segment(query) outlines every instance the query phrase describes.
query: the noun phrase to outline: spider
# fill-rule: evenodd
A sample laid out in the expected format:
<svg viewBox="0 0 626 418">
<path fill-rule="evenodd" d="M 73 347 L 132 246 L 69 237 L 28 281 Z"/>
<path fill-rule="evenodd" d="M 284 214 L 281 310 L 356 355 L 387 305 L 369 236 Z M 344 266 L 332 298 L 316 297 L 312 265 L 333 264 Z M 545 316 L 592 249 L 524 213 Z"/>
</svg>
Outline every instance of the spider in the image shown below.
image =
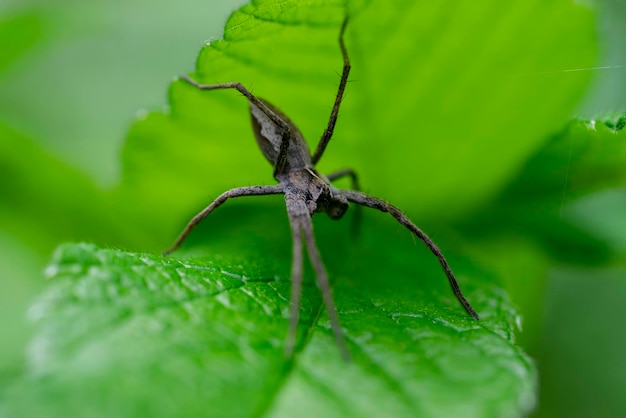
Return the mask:
<svg viewBox="0 0 626 418">
<path fill-rule="evenodd" d="M 351 203 L 387 212 L 425 244 L 442 266 L 455 296 L 468 313 L 477 320 L 478 315 L 464 296 L 449 265 L 437 245 L 405 215 L 395 206 L 381 199 L 359 192 L 356 173 L 350 169 L 344 169 L 325 176 L 316 170 L 315 166 L 319 161 L 332 137 L 351 67 L 344 41 L 344 34 L 348 21 L 347 17 L 342 23 L 339 36 L 339 44 L 343 58 L 343 68 L 337 93 L 328 123 L 312 155 L 302 134 L 289 118 L 269 102 L 255 96 L 239 82 L 206 85 L 200 84 L 185 74 L 180 77 L 188 83 L 201 90 L 236 89 L 249 100 L 252 126 L 257 143 L 264 156 L 274 167 L 273 176 L 278 181 L 277 185 L 250 186 L 234 188 L 223 193 L 189 222 L 175 242 L 163 255 L 168 255 L 180 246 L 196 225 L 228 199 L 242 196 L 284 194 L 293 239 L 291 275 L 291 296 L 289 329 L 285 345 L 285 356 L 291 357 L 295 349 L 303 275 L 303 240 L 310 258 L 330 321 L 332 330 L 342 356 L 349 361 L 350 355 L 334 304 L 327 274 L 313 236 L 312 215 L 318 212 L 325 212 L 332 219 L 341 219 Z M 354 191 L 335 188 L 330 182 L 346 176 L 351 178 Z"/>
</svg>

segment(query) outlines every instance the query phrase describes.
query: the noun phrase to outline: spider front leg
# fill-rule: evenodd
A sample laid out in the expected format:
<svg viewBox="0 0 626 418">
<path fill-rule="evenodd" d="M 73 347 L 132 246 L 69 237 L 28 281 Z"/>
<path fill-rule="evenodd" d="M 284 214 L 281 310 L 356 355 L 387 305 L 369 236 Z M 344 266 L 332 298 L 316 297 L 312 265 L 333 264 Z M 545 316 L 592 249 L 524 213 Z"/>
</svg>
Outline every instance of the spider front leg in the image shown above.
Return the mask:
<svg viewBox="0 0 626 418">
<path fill-rule="evenodd" d="M 346 177 L 350 177 L 352 190 L 361 191 L 360 187 L 357 173 L 352 169 L 343 169 L 327 175 L 328 180 L 332 182 L 341 178 Z M 355 209 L 354 216 L 352 219 L 351 228 L 352 235 L 357 238 L 360 234 L 360 230 L 362 222 L 362 206 L 358 205 Z"/>
<path fill-rule="evenodd" d="M 340 82 L 333 107 L 329 119 L 327 126 L 321 137 L 316 149 L 311 158 L 313 165 L 316 165 L 319 160 L 322 156 L 328 143 L 332 137 L 340 108 L 351 67 L 350 61 L 344 41 L 344 34 L 348 21 L 348 17 L 346 17 L 343 22 L 340 30 L 339 41 L 341 51 L 344 63 Z"/>
<path fill-rule="evenodd" d="M 232 198 L 244 196 L 259 195 L 283 194 L 283 189 L 281 185 L 275 185 L 273 186 L 250 186 L 231 189 L 219 196 L 208 206 L 194 217 L 187 225 L 172 246 L 165 251 L 162 255 L 167 256 L 178 248 L 197 225 L 214 210 L 225 202 L 228 198 Z"/>
<path fill-rule="evenodd" d="M 289 221 L 292 232 L 293 243 L 291 276 L 290 280 L 291 284 L 290 312 L 289 319 L 289 327 L 285 349 L 285 356 L 290 359 L 294 352 L 296 343 L 297 331 L 300 315 L 300 308 L 302 288 L 303 273 L 302 234 L 301 222 L 296 214 L 290 213 L 288 208 Z M 290 197 L 286 196 L 287 207 L 289 208 L 289 201 Z"/>
<path fill-rule="evenodd" d="M 339 322 L 337 310 L 334 304 L 327 274 L 315 242 L 311 217 L 309 210 L 305 202 L 305 197 L 297 194 L 285 193 L 286 205 L 294 240 L 293 244 L 292 287 L 290 325 L 286 349 L 287 356 L 292 356 L 295 344 L 300 306 L 302 283 L 302 233 L 303 231 L 308 254 L 317 279 L 317 283 L 322 295 L 331 324 L 331 328 L 343 358 L 348 361 L 351 357 Z"/>
<path fill-rule="evenodd" d="M 284 120 L 271 109 L 262 100 L 255 96 L 239 82 L 234 82 L 215 84 L 200 84 L 185 74 L 179 77 L 198 89 L 203 90 L 235 89 L 245 96 L 250 102 L 256 106 L 274 123 L 281 129 L 282 133 L 281 141 L 278 154 L 274 166 L 274 178 L 277 174 L 282 172 L 286 164 L 291 135 L 291 128 Z"/>
<path fill-rule="evenodd" d="M 358 182 L 358 176 L 354 170 L 350 169 L 343 169 L 338 171 L 337 171 L 327 175 L 328 180 L 332 182 L 341 178 L 346 177 L 350 177 L 352 189 L 360 192 L 359 180 Z"/>
<path fill-rule="evenodd" d="M 442 252 L 431 239 L 395 206 L 385 201 L 357 191 L 343 190 L 339 191 L 348 199 L 348 201 L 389 213 L 401 224 L 409 230 L 422 241 L 439 261 L 447 277 L 454 294 L 460 303 L 471 316 L 478 320 L 479 316 L 468 301 L 464 296 L 453 273 Z"/>
</svg>

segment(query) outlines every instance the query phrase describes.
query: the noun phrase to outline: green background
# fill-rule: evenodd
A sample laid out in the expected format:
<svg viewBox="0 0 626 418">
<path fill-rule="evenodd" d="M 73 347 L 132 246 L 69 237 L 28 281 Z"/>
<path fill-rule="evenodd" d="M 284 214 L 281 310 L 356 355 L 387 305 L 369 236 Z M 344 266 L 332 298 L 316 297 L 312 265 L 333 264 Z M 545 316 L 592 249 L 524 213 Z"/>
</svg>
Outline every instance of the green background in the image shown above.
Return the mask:
<svg viewBox="0 0 626 418">
<path fill-rule="evenodd" d="M 608 1 L 597 4 L 593 13 L 582 9 L 563 16 L 556 0 L 535 16 L 532 2 L 499 9 L 479 6 L 434 8 L 417 20 L 395 20 L 382 6 L 374 19 L 365 12 L 347 37 L 355 68 L 335 139 L 320 166 L 324 172 L 347 164 L 359 169 L 366 190 L 397 203 L 440 241 L 501 277 L 525 321 L 520 343 L 538 365 L 540 379 L 538 416 L 621 416 L 626 412 L 620 397 L 626 373 L 619 319 L 624 316 L 626 227 L 620 217 L 626 203 L 623 193 L 623 136 L 599 123 L 595 133 L 580 125 L 567 125 L 569 117 L 595 118 L 600 113 L 625 109 L 625 68 L 569 72 L 563 70 L 623 64 L 623 6 Z M 59 242 L 83 240 L 139 251 L 157 251 L 167 245 L 185 219 L 210 197 L 231 186 L 271 182 L 271 170 L 252 145 L 244 103 L 234 95 L 222 94 L 216 104 L 176 83 L 170 90 L 169 99 L 178 104 L 165 116 L 157 112 L 168 103 L 167 86 L 174 74 L 193 70 L 195 57 L 204 39 L 220 39 L 224 22 L 238 2 L 127 3 L 51 1 L 2 3 L 0 79 L 0 187 L 0 319 L 3 332 L 0 371 L 3 386 L 21 374 L 31 330 L 25 322 L 27 307 L 45 285 L 41 272 Z M 321 15 L 309 34 L 296 24 L 290 31 L 226 32 L 228 43 L 216 43 L 199 56 L 199 78 L 207 82 L 240 80 L 285 110 L 311 139 L 320 133 L 333 96 L 339 70 L 335 26 L 323 24 L 336 18 Z M 269 224 L 286 221 L 263 212 L 265 205 L 251 202 L 234 207 L 234 214 L 221 217 L 236 231 L 229 234 L 224 226 L 211 245 L 215 248 L 237 247 L 238 231 L 254 231 L 254 211 Z M 307 53 L 281 59 L 280 50 L 301 47 L 303 40 L 311 42 Z M 331 241 L 334 226 L 322 220 L 320 246 Z M 228 132 L 228 138 L 207 138 L 206 132 Z M 369 251 L 372 244 L 365 240 L 354 251 Z M 421 35 L 418 40 L 401 36 L 414 30 Z M 233 226 L 245 216 L 247 227 Z M 210 113 L 227 107 L 218 119 Z M 384 252 L 367 258 L 394 256 Z M 298 15 L 283 18 L 298 23 Z M 185 147 L 172 147 L 172 138 Z M 379 219 L 368 215 L 365 224 Z M 286 234 L 285 224 L 275 234 Z"/>
</svg>

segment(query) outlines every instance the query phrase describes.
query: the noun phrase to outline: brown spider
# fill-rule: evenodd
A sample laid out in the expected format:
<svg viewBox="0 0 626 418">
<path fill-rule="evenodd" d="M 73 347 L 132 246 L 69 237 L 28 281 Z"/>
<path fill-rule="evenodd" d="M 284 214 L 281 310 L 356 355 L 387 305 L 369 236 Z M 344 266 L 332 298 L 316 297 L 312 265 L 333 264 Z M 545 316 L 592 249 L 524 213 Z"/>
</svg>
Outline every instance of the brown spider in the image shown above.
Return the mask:
<svg viewBox="0 0 626 418">
<path fill-rule="evenodd" d="M 341 79 L 327 127 L 323 133 L 313 156 L 301 133 L 291 120 L 270 103 L 255 96 L 239 82 L 206 85 L 200 84 L 185 75 L 180 77 L 200 90 L 236 89 L 249 100 L 252 124 L 257 143 L 266 159 L 274 166 L 273 176 L 280 183 L 272 186 L 253 186 L 234 188 L 223 193 L 189 222 L 176 241 L 163 255 L 168 255 L 180 246 L 195 226 L 229 198 L 254 195 L 284 194 L 293 240 L 293 259 L 291 273 L 291 306 L 289 330 L 284 353 L 290 358 L 295 348 L 302 284 L 303 247 L 302 242 L 303 236 L 329 316 L 333 333 L 343 357 L 349 360 L 350 356 L 339 321 L 337 311 L 333 301 L 327 275 L 314 238 L 311 217 L 317 212 L 326 212 L 331 219 L 340 219 L 348 208 L 349 202 L 387 212 L 422 241 L 439 261 L 459 302 L 472 317 L 479 319 L 478 315 L 464 296 L 443 254 L 433 241 L 396 207 L 385 201 L 365 194 L 358 190 L 356 173 L 352 170 L 346 169 L 325 176 L 318 172 L 315 168 L 332 136 L 351 66 L 343 38 L 348 19 L 346 17 L 340 29 L 339 43 L 344 63 Z M 336 189 L 330 182 L 344 176 L 351 177 L 355 190 Z"/>
</svg>

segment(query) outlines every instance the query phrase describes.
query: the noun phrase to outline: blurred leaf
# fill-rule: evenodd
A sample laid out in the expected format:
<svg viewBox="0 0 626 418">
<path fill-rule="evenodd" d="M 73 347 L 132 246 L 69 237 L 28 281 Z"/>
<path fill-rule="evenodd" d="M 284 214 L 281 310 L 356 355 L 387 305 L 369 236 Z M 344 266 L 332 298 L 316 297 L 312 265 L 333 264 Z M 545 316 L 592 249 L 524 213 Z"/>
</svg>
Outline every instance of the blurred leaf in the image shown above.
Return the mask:
<svg viewBox="0 0 626 418">
<path fill-rule="evenodd" d="M 503 194 L 503 199 L 524 201 L 531 195 L 536 198 L 552 198 L 560 194 L 570 200 L 601 189 L 623 185 L 626 181 L 626 134 L 619 128 L 623 123 L 623 115 L 613 119 L 604 121 L 583 121 L 571 123 L 548 142 L 533 157 L 528 160 L 518 176 Z"/>
<path fill-rule="evenodd" d="M 570 124 L 558 134 L 552 137 L 548 143 L 526 162 L 516 178 L 506 187 L 498 198 L 481 208 L 473 218 L 469 218 L 465 224 L 469 233 L 493 234 L 497 235 L 516 234 L 531 237 L 560 260 L 570 263 L 592 263 L 607 260 L 612 251 L 606 237 L 598 234 L 599 228 L 582 228 L 580 212 L 574 218 L 571 208 L 583 197 L 597 192 L 626 184 L 626 133 L 617 129 L 624 116 L 617 116 L 613 120 L 576 122 Z"/>
<path fill-rule="evenodd" d="M 180 68 L 181 62 L 190 62 L 205 36 L 221 32 L 227 14 L 240 0 L 170 2 L 134 0 L 119 2 L 100 0 L 86 2 L 62 0 L 58 1 L 18 0 L 0 2 L 0 330 L 0 388 L 11 377 L 22 373 L 24 351 L 31 329 L 25 325 L 25 310 L 45 284 L 40 274 L 54 248 L 61 242 L 69 240 L 88 240 L 136 248 L 149 241 L 151 236 L 141 236 L 125 221 L 124 206 L 115 209 L 111 198 L 98 187 L 107 182 L 99 175 L 102 167 L 117 168 L 119 148 L 128 123 L 138 106 L 163 103 L 164 86 Z M 97 186 L 90 180 L 97 176 Z"/>
<path fill-rule="evenodd" d="M 575 225 L 594 237 L 602 240 L 607 243 L 616 254 L 616 261 L 624 260 L 622 255 L 626 253 L 626 225 L 623 221 L 623 217 L 626 210 L 626 187 L 608 189 L 576 200 L 567 206 L 564 212 L 568 219 Z"/>
<path fill-rule="evenodd" d="M 0 347 L 0 388 L 4 387 L 10 381 L 21 375 L 25 359 L 24 349 L 31 336 L 32 328 L 26 318 L 25 311 L 41 290 L 41 268 L 47 261 L 30 248 L 24 245 L 0 228 L 0 328 L 2 332 L 2 343 Z"/>
<path fill-rule="evenodd" d="M 539 336 L 544 326 L 545 312 L 537 303 L 537 298 L 545 293 L 545 280 L 555 262 L 568 265 L 588 265 L 619 261 L 618 251 L 626 249 L 626 230 L 621 222 L 626 205 L 625 190 L 615 187 L 626 184 L 626 152 L 624 132 L 615 129 L 623 116 L 618 114 L 602 120 L 572 122 L 552 138 L 525 163 L 518 175 L 497 198 L 478 209 L 474 215 L 461 222 L 463 234 L 467 239 L 465 246 L 475 262 L 488 265 L 503 278 L 516 306 L 523 312 L 524 320 L 523 346 L 540 353 L 545 342 Z"/>
<path fill-rule="evenodd" d="M 550 274 L 545 299 L 544 327 L 539 337 L 538 364 L 551 365 L 542 370 L 542 384 L 544 394 L 541 411 L 537 416 L 546 418 L 565 416 L 573 418 L 598 417 L 620 417 L 626 415 L 626 404 L 623 397 L 623 380 L 626 373 L 626 359 L 623 354 L 623 348 L 626 344 L 626 334 L 620 331 L 626 311 L 624 301 L 626 297 L 626 267 L 622 264 L 610 268 L 594 269 L 557 269 Z"/>
<path fill-rule="evenodd" d="M 47 153 L 28 138 L 0 122 L 0 193 L 2 197 L 0 204 L 0 227 L 20 238 L 42 253 L 49 253 L 60 241 L 89 239 L 107 242 L 120 242 L 123 231 L 112 209 L 112 201 L 83 174 Z"/>
<path fill-rule="evenodd" d="M 0 71 L 4 70 L 22 54 L 32 46 L 42 39 L 43 35 L 42 27 L 43 25 L 41 17 L 37 13 L 29 12 L 7 16 L 3 16 L 0 20 L 0 51 L 3 51 L 0 55 Z"/>
<path fill-rule="evenodd" d="M 586 9 L 569 1 L 475 2 L 471 1 L 421 2 L 374 0 L 348 3 L 351 20 L 345 37 L 354 69 L 334 139 L 319 166 L 325 172 L 351 165 L 359 171 L 366 190 L 386 198 L 422 217 L 429 215 L 440 220 L 467 213 L 501 188 L 544 140 L 566 122 L 588 82 L 587 73 L 558 71 L 592 65 L 596 51 L 592 14 Z M 272 183 L 271 169 L 253 144 L 246 101 L 235 91 L 201 92 L 182 82 L 174 82 L 170 90 L 171 109 L 164 113 L 151 113 L 132 127 L 123 153 L 123 181 L 118 194 L 122 200 L 136 199 L 137 224 L 162 236 L 173 236 L 182 221 L 223 190 L 244 184 Z M 338 28 L 343 18 L 343 1 L 312 2 L 254 1 L 233 14 L 225 27 L 224 40 L 214 41 L 200 52 L 195 77 L 203 83 L 239 81 L 282 109 L 296 122 L 313 146 L 326 125 L 341 68 L 341 55 L 337 44 Z"/>
<path fill-rule="evenodd" d="M 626 66 L 626 51 L 623 46 L 626 39 L 626 26 L 622 24 L 626 18 L 626 3 L 622 0 L 600 0 L 593 2 L 597 17 L 597 28 L 599 35 L 600 48 L 602 52 L 596 66 L 601 69 L 586 69 L 594 74 L 592 87 L 579 108 L 579 112 L 586 118 L 595 117 L 611 110 L 617 110 L 626 108 Z"/>
<path fill-rule="evenodd" d="M 179 259 L 101 249 L 84 243 L 61 246 L 47 271 L 52 283 L 30 312 L 38 320 L 38 333 L 31 346 L 28 375 L 7 392 L 8 410 L 14 416 L 181 416 L 375 416 L 379 415 L 445 417 L 461 414 L 466 417 L 518 416 L 534 405 L 534 366 L 513 343 L 516 315 L 497 283 L 462 260 L 456 259 L 466 291 L 483 318 L 478 322 L 468 317 L 452 296 L 436 261 L 424 248 L 411 248 L 408 233 L 401 240 L 388 223 L 367 223 L 365 241 L 357 251 L 351 250 L 344 235 L 336 237 L 338 223 L 321 222 L 321 249 L 335 282 L 334 295 L 354 359 L 353 363 L 342 362 L 322 307 L 317 288 L 310 282 L 304 288 L 299 351 L 293 361 L 285 361 L 282 355 L 288 320 L 289 280 L 289 233 L 273 231 L 275 206 L 268 206 L 234 231 L 218 227 L 213 241 L 187 254 L 202 254 L 202 259 Z M 260 253 L 264 247 L 271 250 L 262 257 L 250 257 L 246 252 Z"/>
<path fill-rule="evenodd" d="M 221 36 L 225 20 L 232 11 L 247 0 L 182 0 L 177 2 L 136 0 L 117 1 L 97 0 L 86 2 L 75 0 L 2 0 L 0 4 L 0 21 L 4 18 L 12 23 L 0 37 L 0 60 L 10 58 L 19 45 L 27 46 L 36 37 L 40 41 L 14 61 L 0 77 L 0 119 L 31 138 L 64 161 L 79 169 L 99 184 L 110 186 L 119 182 L 119 152 L 126 132 L 138 108 L 163 108 L 167 83 L 184 68 L 191 65 L 204 39 Z"/>
</svg>

